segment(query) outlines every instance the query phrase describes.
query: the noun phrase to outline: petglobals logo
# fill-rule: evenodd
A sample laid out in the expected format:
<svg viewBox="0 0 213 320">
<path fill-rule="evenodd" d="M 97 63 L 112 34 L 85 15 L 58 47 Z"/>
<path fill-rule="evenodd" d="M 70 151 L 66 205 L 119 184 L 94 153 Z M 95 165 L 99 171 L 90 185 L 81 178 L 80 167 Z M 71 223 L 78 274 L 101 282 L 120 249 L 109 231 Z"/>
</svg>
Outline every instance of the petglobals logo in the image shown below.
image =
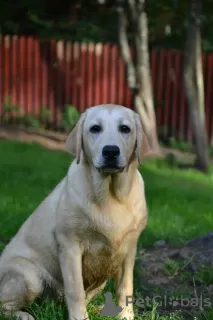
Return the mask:
<svg viewBox="0 0 213 320">
<path fill-rule="evenodd" d="M 191 298 L 187 298 L 183 296 L 177 296 L 179 297 L 163 295 L 165 296 L 155 295 L 157 296 L 149 297 L 149 296 L 142 298 L 137 298 L 137 299 L 132 296 L 126 296 L 125 307 L 127 307 L 132 304 L 136 305 L 139 308 L 148 308 L 146 307 L 152 308 L 153 304 L 157 304 L 158 307 L 167 307 L 176 309 L 178 308 L 182 309 L 187 308 L 194 309 L 192 308 L 197 308 L 212 307 L 210 298 L 204 298 L 201 294 L 199 297 Z M 119 313 L 124 309 L 121 307 L 116 305 L 113 300 L 111 291 L 104 294 L 105 298 L 105 303 L 101 312 L 101 316 L 111 316 L 115 317 L 119 315 Z"/>
<path fill-rule="evenodd" d="M 150 308 L 155 304 L 156 304 L 160 307 L 170 307 L 176 308 L 178 307 L 182 309 L 185 308 L 199 308 L 210 307 L 212 306 L 210 298 L 206 298 L 201 295 L 197 297 L 191 298 L 187 298 L 183 296 L 169 296 L 165 295 L 161 296 L 159 295 L 155 295 L 157 296 L 150 297 L 138 298 L 136 299 L 132 296 L 127 296 L 126 299 L 126 305 L 127 307 L 130 303 L 135 305 L 139 308 L 150 307 Z"/>
</svg>

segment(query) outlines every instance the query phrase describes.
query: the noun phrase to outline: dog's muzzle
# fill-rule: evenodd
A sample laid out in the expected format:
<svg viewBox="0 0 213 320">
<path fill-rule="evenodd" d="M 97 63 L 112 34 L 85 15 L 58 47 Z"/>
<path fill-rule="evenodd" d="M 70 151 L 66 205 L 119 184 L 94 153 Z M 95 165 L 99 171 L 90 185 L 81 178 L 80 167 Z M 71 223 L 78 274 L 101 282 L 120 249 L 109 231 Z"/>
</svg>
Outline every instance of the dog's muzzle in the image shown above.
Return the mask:
<svg viewBox="0 0 213 320">
<path fill-rule="evenodd" d="M 103 147 L 102 152 L 103 164 L 99 167 L 97 168 L 99 172 L 105 173 L 108 174 L 112 174 L 116 173 L 121 172 L 125 169 L 119 165 L 119 161 L 120 151 L 119 147 L 115 145 L 107 145 Z"/>
</svg>

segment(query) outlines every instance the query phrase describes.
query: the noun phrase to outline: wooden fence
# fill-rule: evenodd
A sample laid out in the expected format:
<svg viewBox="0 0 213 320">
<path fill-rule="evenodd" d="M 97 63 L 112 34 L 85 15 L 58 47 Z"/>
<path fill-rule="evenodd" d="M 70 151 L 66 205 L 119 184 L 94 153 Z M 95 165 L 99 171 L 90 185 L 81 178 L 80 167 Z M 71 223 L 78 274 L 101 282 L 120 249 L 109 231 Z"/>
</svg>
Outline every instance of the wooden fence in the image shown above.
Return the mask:
<svg viewBox="0 0 213 320">
<path fill-rule="evenodd" d="M 42 107 L 49 108 L 52 118 L 50 126 L 55 129 L 59 128 L 65 104 L 72 104 L 81 112 L 90 106 L 105 103 L 114 103 L 132 107 L 131 93 L 127 86 L 125 79 L 125 67 L 116 45 L 102 44 L 71 43 L 66 41 L 44 41 L 30 37 L 1 37 L 0 48 L 0 115 L 9 97 L 13 105 L 19 105 L 22 113 L 38 115 Z M 183 64 L 183 53 L 175 50 L 160 50 L 151 52 L 151 70 L 158 128 L 165 138 L 173 136 L 181 140 L 191 141 L 190 125 L 184 92 L 182 76 Z M 206 119 L 209 142 L 213 144 L 213 110 L 212 106 L 213 96 L 213 54 L 203 54 L 203 65 L 205 88 Z"/>
</svg>

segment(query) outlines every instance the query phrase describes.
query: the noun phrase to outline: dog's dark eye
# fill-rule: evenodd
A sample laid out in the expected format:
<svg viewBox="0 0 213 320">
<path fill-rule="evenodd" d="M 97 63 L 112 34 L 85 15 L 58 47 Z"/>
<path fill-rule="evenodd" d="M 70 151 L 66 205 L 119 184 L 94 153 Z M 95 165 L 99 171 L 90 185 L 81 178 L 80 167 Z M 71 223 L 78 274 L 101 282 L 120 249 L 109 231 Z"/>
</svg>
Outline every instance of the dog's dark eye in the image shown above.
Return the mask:
<svg viewBox="0 0 213 320">
<path fill-rule="evenodd" d="M 97 125 L 95 125 L 91 127 L 90 130 L 91 133 L 99 133 L 101 130 L 101 126 Z"/>
<path fill-rule="evenodd" d="M 129 127 L 125 125 L 121 125 L 119 128 L 119 131 L 122 133 L 129 133 L 131 131 Z"/>
</svg>

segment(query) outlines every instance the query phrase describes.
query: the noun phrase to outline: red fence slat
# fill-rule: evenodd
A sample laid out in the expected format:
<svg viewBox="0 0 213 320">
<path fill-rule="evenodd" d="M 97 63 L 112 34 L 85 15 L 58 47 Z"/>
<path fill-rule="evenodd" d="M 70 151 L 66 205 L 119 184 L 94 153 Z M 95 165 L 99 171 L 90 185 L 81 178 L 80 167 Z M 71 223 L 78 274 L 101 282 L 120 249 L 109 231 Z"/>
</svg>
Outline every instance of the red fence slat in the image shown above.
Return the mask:
<svg viewBox="0 0 213 320">
<path fill-rule="evenodd" d="M 109 44 L 105 44 L 103 47 L 103 55 L 102 66 L 103 70 L 102 89 L 102 103 L 107 103 L 109 102 L 108 98 L 108 94 L 109 82 L 110 80 L 108 76 L 109 72 L 109 56 L 110 48 Z"/>
<path fill-rule="evenodd" d="M 168 51 L 166 57 L 167 64 L 166 65 L 167 68 L 166 73 L 166 81 L 164 91 L 165 89 L 165 95 L 164 120 L 164 124 L 165 128 L 164 133 L 165 137 L 168 136 L 169 122 L 169 113 L 171 105 L 170 103 L 170 99 L 171 81 L 172 63 L 172 52 L 170 51 Z"/>
<path fill-rule="evenodd" d="M 174 86 L 173 99 L 171 109 L 172 107 L 171 128 L 171 135 L 174 137 L 178 129 L 177 119 L 178 115 L 179 112 L 178 112 L 180 97 L 180 90 L 181 84 L 180 86 L 181 80 L 181 75 L 182 75 L 181 71 L 181 67 L 180 65 L 181 61 L 181 57 L 179 53 L 180 52 L 176 52 L 174 56 L 175 61 L 174 62 Z"/>
<path fill-rule="evenodd" d="M 72 97 L 72 102 L 74 106 L 79 107 L 78 98 L 78 84 L 79 80 L 78 65 L 79 65 L 78 61 L 80 53 L 80 46 L 78 43 L 74 43 L 73 46 L 73 51 L 72 68 L 73 75 L 72 80 L 73 84 Z"/>
<path fill-rule="evenodd" d="M 86 92 L 86 58 L 87 48 L 86 44 L 82 43 L 80 49 L 80 76 L 79 80 L 80 84 L 80 89 L 79 104 L 79 108 L 80 112 L 83 112 L 85 107 L 85 103 L 86 97 L 85 98 Z"/>
<path fill-rule="evenodd" d="M 95 77 L 96 79 L 94 88 L 95 90 L 95 94 L 94 105 L 98 105 L 102 103 L 101 86 L 101 76 L 102 78 L 101 69 L 101 58 L 103 50 L 103 46 L 101 43 L 97 43 L 95 47 Z"/>
<path fill-rule="evenodd" d="M 2 114 L 2 102 L 4 94 L 3 93 L 3 77 L 4 79 L 3 74 L 3 38 L 0 34 L 0 115 Z M 0 117 L 0 123 L 2 122 Z"/>
<path fill-rule="evenodd" d="M 65 44 L 65 49 L 64 47 L 65 53 L 65 58 L 63 62 L 63 68 L 65 76 L 64 91 L 65 89 L 65 104 L 71 104 L 71 57 L 72 59 L 71 53 L 72 55 L 71 48 L 71 43 L 66 41 Z"/>
<path fill-rule="evenodd" d="M 123 101 L 124 97 L 124 89 L 123 80 L 125 77 L 125 69 L 123 65 L 123 62 L 121 56 L 118 57 L 117 68 L 117 99 L 117 103 L 122 105 L 126 103 Z"/>
<path fill-rule="evenodd" d="M 34 43 L 34 50 L 35 68 L 35 75 L 34 73 L 35 81 L 35 90 L 34 88 L 35 94 L 35 99 L 34 114 L 37 115 L 38 115 L 40 106 L 40 48 L 39 41 L 36 39 Z"/>
<path fill-rule="evenodd" d="M 33 68 L 34 64 L 32 63 L 33 59 L 34 50 L 33 45 L 33 38 L 29 36 L 27 50 L 28 54 L 27 61 L 27 71 L 26 69 L 27 76 L 27 80 L 26 78 L 27 84 L 27 93 L 28 91 L 27 98 L 27 109 L 28 113 L 30 113 L 32 112 L 33 100 L 33 90 L 32 75 L 34 75 L 34 71 Z"/>
</svg>

